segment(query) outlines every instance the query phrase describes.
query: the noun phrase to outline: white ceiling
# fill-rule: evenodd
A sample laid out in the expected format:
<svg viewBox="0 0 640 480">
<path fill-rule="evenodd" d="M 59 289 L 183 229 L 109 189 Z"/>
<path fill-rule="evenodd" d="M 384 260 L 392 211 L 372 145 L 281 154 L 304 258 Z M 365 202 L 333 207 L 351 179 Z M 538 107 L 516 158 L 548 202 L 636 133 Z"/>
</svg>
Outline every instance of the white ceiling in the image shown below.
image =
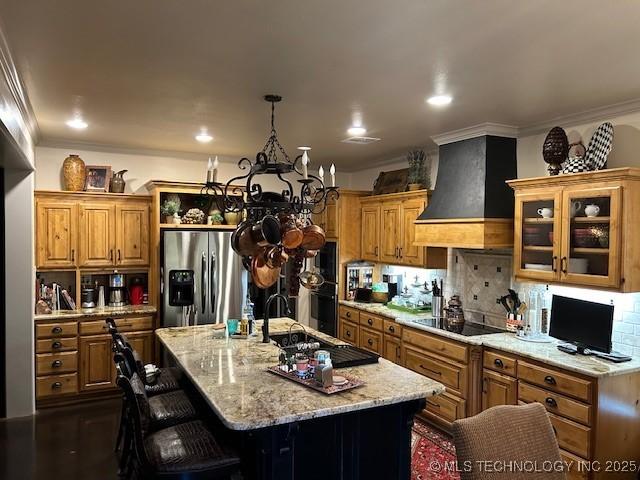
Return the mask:
<svg viewBox="0 0 640 480">
<path fill-rule="evenodd" d="M 0 0 L 0 19 L 32 102 L 43 141 L 74 141 L 136 148 L 230 155 L 255 155 L 268 135 L 268 106 L 260 98 L 270 91 L 285 96 L 276 119 L 282 141 L 292 154 L 298 145 L 312 145 L 312 157 L 352 169 L 404 153 L 411 146 L 429 146 L 432 135 L 484 122 L 525 126 L 561 116 L 640 97 L 640 66 L 636 51 L 640 41 L 640 2 L 588 0 L 321 0 L 112 0 L 99 2 L 83 0 Z M 354 110 L 361 111 L 369 135 L 383 138 L 370 146 L 342 144 Z M 425 104 L 424 98 L 441 90 L 455 96 L 451 106 L 438 109 Z M 78 108 L 90 125 L 85 131 L 73 131 L 64 124 Z M 208 127 L 216 140 L 205 146 L 192 139 L 202 125 Z"/>
</svg>

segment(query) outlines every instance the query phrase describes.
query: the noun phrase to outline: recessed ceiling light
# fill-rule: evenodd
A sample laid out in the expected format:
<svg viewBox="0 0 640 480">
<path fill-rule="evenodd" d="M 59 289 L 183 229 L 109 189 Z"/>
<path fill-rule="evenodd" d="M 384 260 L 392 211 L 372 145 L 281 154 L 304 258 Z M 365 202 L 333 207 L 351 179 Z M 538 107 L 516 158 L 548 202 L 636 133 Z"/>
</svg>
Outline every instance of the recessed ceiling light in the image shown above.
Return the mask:
<svg viewBox="0 0 640 480">
<path fill-rule="evenodd" d="M 81 117 L 74 117 L 74 118 L 66 122 L 67 123 L 65 124 L 71 128 L 79 130 L 85 129 L 88 127 L 88 123 L 84 121 Z"/>
<path fill-rule="evenodd" d="M 347 133 L 351 136 L 363 136 L 368 131 L 362 126 L 351 126 L 347 131 Z"/>
<path fill-rule="evenodd" d="M 436 95 L 431 97 L 430 96 L 427 100 L 427 101 L 430 105 L 437 106 L 442 106 L 450 104 L 453 98 L 449 95 Z"/>
<path fill-rule="evenodd" d="M 297 147 L 298 150 L 305 151 L 310 151 L 311 149 L 311 147 L 307 146 L 301 146 Z"/>
<path fill-rule="evenodd" d="M 198 142 L 203 143 L 207 143 L 213 140 L 213 137 L 208 133 L 206 129 L 202 129 L 200 133 L 195 136 L 195 138 Z"/>
</svg>

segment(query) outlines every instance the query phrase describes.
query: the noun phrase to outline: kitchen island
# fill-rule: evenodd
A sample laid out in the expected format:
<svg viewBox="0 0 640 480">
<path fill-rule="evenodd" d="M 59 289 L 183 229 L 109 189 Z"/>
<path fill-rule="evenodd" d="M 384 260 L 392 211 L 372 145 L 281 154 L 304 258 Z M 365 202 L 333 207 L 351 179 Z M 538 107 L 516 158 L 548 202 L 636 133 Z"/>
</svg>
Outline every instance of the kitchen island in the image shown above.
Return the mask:
<svg viewBox="0 0 640 480">
<path fill-rule="evenodd" d="M 414 414 L 424 408 L 426 399 L 445 391 L 442 384 L 382 359 L 378 363 L 338 370 L 366 381 L 364 385 L 352 390 L 328 396 L 269 373 L 265 369 L 278 363 L 279 349 L 275 344 L 262 344 L 260 335 L 247 340 L 214 339 L 211 326 L 161 329 L 156 331 L 160 341 L 200 392 L 224 425 L 240 434 L 243 446 L 243 467 L 246 478 L 269 479 L 409 479 L 411 429 Z M 270 320 L 271 334 L 286 333 L 294 321 L 285 318 Z M 343 342 L 308 328 L 311 335 L 337 345 Z"/>
</svg>

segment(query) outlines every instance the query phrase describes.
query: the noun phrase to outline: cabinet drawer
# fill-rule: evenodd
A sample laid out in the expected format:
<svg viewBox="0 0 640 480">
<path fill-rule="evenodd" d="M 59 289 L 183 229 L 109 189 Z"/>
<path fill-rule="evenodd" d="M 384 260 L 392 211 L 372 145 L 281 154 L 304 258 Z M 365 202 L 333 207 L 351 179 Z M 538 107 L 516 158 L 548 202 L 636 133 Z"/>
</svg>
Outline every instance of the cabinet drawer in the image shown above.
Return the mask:
<svg viewBox="0 0 640 480">
<path fill-rule="evenodd" d="M 78 329 L 78 324 L 75 322 L 68 322 L 60 323 L 62 322 L 50 323 L 40 323 L 36 324 L 36 339 L 63 337 L 66 336 L 73 336 L 77 335 Z"/>
<path fill-rule="evenodd" d="M 38 399 L 53 396 L 78 393 L 78 380 L 77 373 L 68 374 L 42 377 L 36 377 L 36 395 Z"/>
<path fill-rule="evenodd" d="M 383 352 L 383 334 L 374 330 L 361 326 L 359 334 L 359 345 L 360 347 L 373 352 L 381 356 Z"/>
<path fill-rule="evenodd" d="M 397 337 L 400 337 L 402 334 L 402 326 L 398 324 L 394 321 L 389 319 L 384 319 L 384 326 L 383 326 L 385 334 L 390 335 Z"/>
<path fill-rule="evenodd" d="M 115 319 L 116 325 L 120 333 L 132 331 L 149 330 L 153 329 L 153 317 L 127 317 L 125 318 L 119 318 Z M 104 319 L 102 320 L 93 320 L 80 322 L 80 335 L 96 335 L 108 333 L 108 327 Z"/>
<path fill-rule="evenodd" d="M 425 334 L 410 328 L 404 328 L 402 334 L 403 341 L 432 352 L 445 356 L 463 363 L 467 363 L 468 359 L 468 348 L 463 345 L 443 339 L 434 335 Z"/>
<path fill-rule="evenodd" d="M 516 359 L 501 352 L 485 351 L 483 355 L 483 367 L 489 369 L 499 372 L 499 373 L 515 377 L 516 375 Z"/>
<path fill-rule="evenodd" d="M 584 458 L 589 458 L 590 452 L 591 429 L 577 423 L 552 414 L 548 414 L 550 419 L 560 448 L 568 451 Z"/>
<path fill-rule="evenodd" d="M 566 480 L 587 480 L 588 476 L 588 469 L 587 460 L 574 455 L 564 450 L 560 450 L 561 458 L 565 464 L 570 466 L 568 471 L 565 470 Z"/>
<path fill-rule="evenodd" d="M 77 337 L 65 337 L 61 338 L 42 339 L 36 340 L 36 353 L 50 353 L 77 350 Z"/>
<path fill-rule="evenodd" d="M 358 323 L 359 319 L 359 311 L 353 308 L 348 307 L 344 306 L 339 306 L 339 317 L 346 320 L 353 322 Z"/>
<path fill-rule="evenodd" d="M 449 425 L 458 419 L 465 417 L 465 400 L 455 396 L 447 392 L 433 397 L 427 398 L 426 412 L 434 415 L 445 421 Z"/>
<path fill-rule="evenodd" d="M 442 361 L 430 355 L 407 348 L 405 351 L 405 367 L 410 369 L 444 384 L 447 388 L 464 397 L 466 396 L 467 371 L 467 367 L 462 365 L 457 365 Z"/>
<path fill-rule="evenodd" d="M 52 353 L 36 354 L 36 375 L 38 376 L 62 373 L 76 372 L 78 367 L 77 356 L 76 350 L 71 352 Z"/>
<path fill-rule="evenodd" d="M 518 390 L 520 399 L 526 403 L 537 402 L 541 403 L 548 411 L 587 425 L 591 425 L 591 407 L 587 405 L 571 399 L 559 394 L 547 391 L 520 381 Z"/>
<path fill-rule="evenodd" d="M 379 331 L 383 330 L 384 321 L 382 317 L 365 312 L 361 311 L 359 314 L 359 322 L 361 326 L 365 326 Z"/>
<path fill-rule="evenodd" d="M 575 376 L 560 372 L 556 370 L 539 366 L 520 361 L 518 364 L 518 378 L 532 384 L 542 386 L 547 389 L 580 399 L 591 404 L 592 392 L 592 382 Z"/>
<path fill-rule="evenodd" d="M 359 328 L 357 324 L 341 319 L 340 322 L 340 339 L 356 346 L 358 345 L 359 336 L 358 335 Z"/>
</svg>

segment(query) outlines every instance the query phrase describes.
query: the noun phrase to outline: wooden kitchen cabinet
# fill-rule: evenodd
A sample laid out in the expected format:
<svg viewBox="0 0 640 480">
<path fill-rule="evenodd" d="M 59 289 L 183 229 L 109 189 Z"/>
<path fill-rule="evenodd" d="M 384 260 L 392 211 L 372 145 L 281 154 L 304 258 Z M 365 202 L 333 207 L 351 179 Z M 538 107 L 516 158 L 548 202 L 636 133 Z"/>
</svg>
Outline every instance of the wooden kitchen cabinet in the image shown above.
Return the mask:
<svg viewBox="0 0 640 480">
<path fill-rule="evenodd" d="M 117 221 L 116 226 L 116 256 L 115 263 L 119 266 L 143 266 L 149 264 L 149 207 L 148 203 L 129 202 L 116 204 L 116 217 Z"/>
<path fill-rule="evenodd" d="M 77 247 L 78 229 L 77 206 L 75 202 L 44 199 L 36 199 L 36 268 L 75 268 L 77 260 Z"/>
<path fill-rule="evenodd" d="M 112 203 L 81 203 L 79 206 L 79 267 L 97 267 L 110 266 L 114 264 L 115 237 L 115 205 Z"/>
<path fill-rule="evenodd" d="M 112 340 L 110 335 L 99 335 L 95 336 L 81 337 L 79 342 L 81 363 L 80 368 L 80 390 L 84 391 L 101 390 L 115 387 L 115 370 L 113 361 Z"/>
<path fill-rule="evenodd" d="M 150 206 L 150 197 L 137 195 L 78 192 L 36 192 L 36 268 L 41 269 L 55 269 L 132 267 L 149 266 L 150 238 L 149 224 Z"/>
<path fill-rule="evenodd" d="M 383 337 L 384 346 L 383 351 L 384 349 L 383 357 L 388 360 L 400 365 L 404 364 L 402 362 L 401 341 L 398 337 L 385 333 Z"/>
<path fill-rule="evenodd" d="M 126 339 L 135 351 L 137 351 L 144 364 L 153 363 L 154 357 L 154 331 L 148 331 L 146 332 L 135 332 L 126 334 Z"/>
<path fill-rule="evenodd" d="M 487 369 L 484 369 L 482 388 L 482 409 L 485 410 L 494 406 L 501 405 L 517 405 L 518 398 L 517 379 L 497 373 Z"/>
<path fill-rule="evenodd" d="M 515 190 L 514 275 L 517 279 L 602 288 L 625 292 L 640 292 L 640 224 L 637 220 L 640 210 L 640 168 L 620 168 L 599 171 L 510 181 L 509 185 Z"/>
<path fill-rule="evenodd" d="M 446 268 L 447 262 L 447 248 L 433 248 L 421 247 L 414 245 L 415 237 L 415 221 L 425 208 L 427 204 L 428 190 L 416 191 L 366 197 L 362 199 L 362 255 L 365 260 L 390 264 L 434 268 Z"/>
<path fill-rule="evenodd" d="M 362 236 L 361 252 L 363 260 L 375 261 L 379 261 L 380 243 L 380 213 L 381 209 L 379 204 L 372 205 L 363 205 L 361 214 Z"/>
<path fill-rule="evenodd" d="M 338 238 L 338 229 L 339 231 L 338 222 L 338 205 L 335 199 L 328 199 L 325 210 L 318 214 L 313 214 L 313 223 L 324 229 L 325 233 L 326 239 L 330 241 L 336 241 Z"/>
<path fill-rule="evenodd" d="M 379 261 L 386 263 L 395 263 L 399 258 L 399 243 L 401 239 L 400 234 L 400 230 L 401 224 L 400 220 L 401 216 L 401 206 L 400 202 L 384 202 L 381 207 L 380 212 L 380 250 Z"/>
</svg>

